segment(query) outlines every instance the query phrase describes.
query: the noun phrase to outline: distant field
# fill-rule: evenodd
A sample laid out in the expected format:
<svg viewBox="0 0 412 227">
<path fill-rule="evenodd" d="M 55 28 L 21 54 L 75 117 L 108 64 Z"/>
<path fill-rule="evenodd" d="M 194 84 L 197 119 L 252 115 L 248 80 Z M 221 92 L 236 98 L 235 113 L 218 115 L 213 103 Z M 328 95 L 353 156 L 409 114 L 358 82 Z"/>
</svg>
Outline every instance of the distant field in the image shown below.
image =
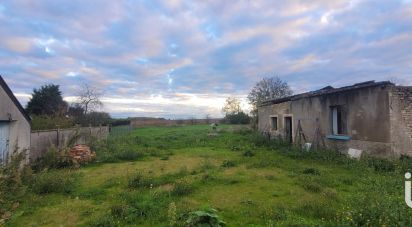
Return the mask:
<svg viewBox="0 0 412 227">
<path fill-rule="evenodd" d="M 403 200 L 404 172 L 411 165 L 409 159 L 393 162 L 374 159 L 354 161 L 329 151 L 310 153 L 305 153 L 278 143 L 268 141 L 247 129 L 240 126 L 219 126 L 217 134 L 207 125 L 171 127 L 153 127 L 137 129 L 128 134 L 119 134 L 110 138 L 106 144 L 100 143 L 93 146 L 101 163 L 93 163 L 76 170 L 66 169 L 50 170 L 45 177 L 40 177 L 43 173 L 37 174 L 38 179 L 47 183 L 34 183 L 6 226 L 171 226 L 184 226 L 189 213 L 198 210 L 213 208 L 217 210 L 217 215 L 229 226 L 327 225 L 332 226 L 346 225 L 385 226 L 397 225 L 410 226 L 412 222 L 412 210 L 405 205 Z M 72 179 L 58 191 L 55 186 L 46 185 L 64 179 Z"/>
</svg>

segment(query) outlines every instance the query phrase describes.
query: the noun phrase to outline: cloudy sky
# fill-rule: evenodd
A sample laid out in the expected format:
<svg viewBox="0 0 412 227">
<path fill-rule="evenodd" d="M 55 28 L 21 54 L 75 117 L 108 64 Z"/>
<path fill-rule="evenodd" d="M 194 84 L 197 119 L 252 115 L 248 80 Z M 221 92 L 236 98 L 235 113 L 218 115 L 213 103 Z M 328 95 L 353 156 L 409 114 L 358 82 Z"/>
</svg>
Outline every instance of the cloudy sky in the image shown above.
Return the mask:
<svg viewBox="0 0 412 227">
<path fill-rule="evenodd" d="M 224 99 L 230 95 L 244 99 L 251 87 L 264 76 L 277 75 L 289 83 L 295 93 L 321 88 L 327 85 L 342 86 L 368 80 L 392 80 L 405 85 L 412 85 L 412 0 L 310 0 L 277 1 L 271 0 L 225 1 L 213 0 L 191 1 L 175 0 L 159 1 L 147 0 L 109 1 L 97 0 L 93 1 L 79 0 L 62 1 L 52 0 L 1 0 L 0 5 L 0 72 L 21 102 L 26 103 L 33 88 L 49 83 L 60 84 L 66 100 L 74 100 L 80 86 L 85 83 L 91 84 L 104 91 L 104 109 L 116 117 L 131 116 L 153 116 L 175 118 L 196 116 L 203 117 L 207 113 L 218 118 Z"/>
</svg>

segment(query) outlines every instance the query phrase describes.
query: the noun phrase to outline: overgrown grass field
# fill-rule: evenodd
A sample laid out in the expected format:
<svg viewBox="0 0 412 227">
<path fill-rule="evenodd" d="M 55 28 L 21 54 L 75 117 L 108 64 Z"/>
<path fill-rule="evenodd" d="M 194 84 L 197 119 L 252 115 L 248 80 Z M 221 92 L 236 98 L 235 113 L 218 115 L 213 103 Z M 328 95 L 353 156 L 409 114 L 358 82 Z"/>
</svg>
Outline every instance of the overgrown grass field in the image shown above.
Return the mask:
<svg viewBox="0 0 412 227">
<path fill-rule="evenodd" d="M 287 226 L 291 225 L 344 226 L 410 226 L 412 222 L 412 210 L 404 204 L 404 174 L 412 162 L 408 157 L 393 161 L 369 158 L 358 161 L 350 159 L 333 151 L 304 152 L 275 141 L 270 141 L 247 129 L 240 126 L 219 126 L 216 133 L 207 124 L 198 126 L 154 127 L 137 129 L 128 134 L 110 137 L 106 142 L 96 143 L 93 147 L 98 157 L 98 162 L 86 165 L 78 169 L 66 168 L 45 170 L 34 174 L 25 181 L 26 193 L 19 200 L 19 205 L 5 225 L 10 226 L 187 226 L 192 211 L 204 211 L 211 208 L 216 209 L 215 214 L 229 226 Z"/>
</svg>

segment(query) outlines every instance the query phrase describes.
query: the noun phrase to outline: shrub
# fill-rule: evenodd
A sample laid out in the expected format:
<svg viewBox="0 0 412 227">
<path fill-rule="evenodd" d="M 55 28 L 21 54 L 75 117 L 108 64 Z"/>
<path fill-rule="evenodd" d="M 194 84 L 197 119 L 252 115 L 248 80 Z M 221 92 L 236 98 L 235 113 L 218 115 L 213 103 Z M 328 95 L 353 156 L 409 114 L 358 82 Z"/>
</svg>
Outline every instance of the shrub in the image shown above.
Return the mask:
<svg viewBox="0 0 412 227">
<path fill-rule="evenodd" d="M 271 175 L 267 175 L 266 174 L 265 179 L 270 180 L 274 180 L 277 178 L 275 176 Z"/>
<path fill-rule="evenodd" d="M 113 217 L 110 215 L 106 215 L 104 216 L 99 218 L 91 222 L 90 225 L 92 227 L 117 227 L 119 226 L 117 221 L 115 221 Z"/>
<path fill-rule="evenodd" d="M 307 168 L 303 170 L 303 174 L 314 175 L 320 175 L 320 171 L 315 168 Z"/>
<path fill-rule="evenodd" d="M 118 160 L 128 161 L 132 161 L 137 160 L 143 157 L 143 154 L 137 151 L 129 150 L 122 150 L 115 153 L 115 158 L 120 159 Z"/>
<path fill-rule="evenodd" d="M 0 164 L 0 227 L 2 224 L 2 219 L 8 219 L 11 215 L 10 211 L 14 210 L 13 208 L 16 201 L 19 201 L 24 195 L 26 191 L 22 183 L 26 177 L 31 177 L 31 169 L 27 166 L 22 167 L 25 152 L 18 153 L 15 151 L 12 155 L 10 161 L 7 165 Z"/>
<path fill-rule="evenodd" d="M 181 181 L 174 184 L 174 188 L 172 189 L 171 194 L 174 196 L 184 196 L 190 194 L 194 191 L 194 187 L 192 185 L 185 181 Z"/>
<path fill-rule="evenodd" d="M 318 193 L 322 191 L 322 187 L 318 184 L 314 182 L 310 182 L 308 181 L 304 183 L 303 186 L 304 189 L 309 192 Z"/>
<path fill-rule="evenodd" d="M 225 116 L 224 121 L 225 123 L 232 124 L 249 124 L 250 122 L 250 116 L 243 112 L 237 112 L 239 113 L 228 114 Z"/>
<path fill-rule="evenodd" d="M 38 194 L 55 193 L 70 193 L 75 189 L 76 176 L 72 172 L 68 171 L 52 171 L 48 172 L 42 172 L 37 174 L 33 176 L 29 183 L 30 189 L 34 192 Z"/>
<path fill-rule="evenodd" d="M 144 157 L 144 153 L 140 151 L 137 151 L 131 137 L 110 136 L 107 140 L 101 140 L 91 145 L 91 149 L 95 151 L 98 161 L 103 162 L 108 162 L 129 161 L 133 161 L 138 160 Z"/>
<path fill-rule="evenodd" d="M 235 146 L 231 146 L 230 150 L 231 148 L 231 151 L 238 151 L 241 149 L 239 147 Z"/>
<path fill-rule="evenodd" d="M 280 164 L 279 160 L 274 159 L 269 157 L 264 158 L 266 159 L 262 159 L 256 160 L 257 161 L 251 163 L 251 164 L 246 167 L 248 168 L 261 168 L 276 167 L 280 166 Z"/>
<path fill-rule="evenodd" d="M 336 221 L 337 225 L 342 226 L 411 226 L 412 221 L 410 209 L 407 205 L 400 205 L 401 199 L 393 199 L 386 195 L 382 196 L 381 192 L 377 193 L 367 193 L 355 196 L 348 201 L 345 201 L 345 209 L 337 214 Z"/>
<path fill-rule="evenodd" d="M 225 168 L 235 167 L 236 166 L 236 162 L 231 160 L 224 160 L 221 166 Z"/>
<path fill-rule="evenodd" d="M 336 211 L 334 207 L 329 203 L 326 201 L 307 201 L 302 203 L 302 205 L 295 209 L 296 212 L 302 215 L 319 219 L 324 219 L 329 220 L 333 219 L 336 215 Z"/>
<path fill-rule="evenodd" d="M 404 155 L 401 155 L 399 159 L 399 162 L 400 172 L 404 173 L 407 172 L 412 172 L 412 157 Z"/>
<path fill-rule="evenodd" d="M 354 181 L 355 180 L 349 177 L 344 177 L 340 179 L 341 182 L 346 185 L 353 185 Z"/>
<path fill-rule="evenodd" d="M 169 226 L 173 226 L 172 227 L 176 225 L 177 223 L 176 205 L 175 202 L 171 202 L 168 207 L 168 214 Z"/>
<path fill-rule="evenodd" d="M 207 172 L 202 175 L 201 178 L 201 182 L 203 183 L 207 183 L 212 181 L 217 180 L 216 173 L 212 171 L 211 172 Z"/>
<path fill-rule="evenodd" d="M 110 211 L 111 209 L 111 215 L 114 217 L 119 218 L 123 218 L 127 216 L 128 211 L 129 207 L 127 205 L 121 204 L 117 204 L 112 206 L 111 205 Z"/>
<path fill-rule="evenodd" d="M 153 179 L 153 183 L 156 185 L 162 185 L 172 183 L 179 179 L 184 177 L 188 175 L 189 173 L 189 172 L 185 166 L 183 167 L 181 167 L 178 172 L 166 174 Z"/>
<path fill-rule="evenodd" d="M 241 135 L 245 135 L 243 136 L 251 134 L 253 131 L 253 130 L 247 127 L 241 127 L 239 128 L 234 130 L 233 132 Z"/>
<path fill-rule="evenodd" d="M 237 179 L 225 178 L 223 179 L 222 179 L 225 184 L 230 185 L 240 183 L 240 180 Z"/>
<path fill-rule="evenodd" d="M 160 160 L 166 161 L 169 160 L 169 156 L 164 156 L 160 157 Z"/>
<path fill-rule="evenodd" d="M 129 178 L 128 185 L 129 188 L 147 188 L 152 187 L 154 182 L 153 179 L 145 176 L 140 172 L 138 172 Z"/>
<path fill-rule="evenodd" d="M 170 199 L 167 193 L 159 193 L 158 191 L 154 191 L 148 194 L 139 192 L 131 193 L 124 193 L 123 198 L 128 205 L 125 207 L 117 207 L 114 212 L 119 214 L 123 216 L 129 223 L 133 223 L 135 225 L 144 218 L 145 219 L 159 220 L 160 219 L 163 221 L 167 220 L 167 207 L 170 202 Z"/>
<path fill-rule="evenodd" d="M 380 158 L 368 157 L 366 160 L 367 163 L 369 167 L 372 167 L 375 171 L 380 172 L 391 172 L 395 171 L 395 165 L 393 161 L 386 159 Z"/>
<path fill-rule="evenodd" d="M 251 143 L 252 143 L 257 146 L 271 147 L 276 141 L 271 140 L 269 136 L 262 135 L 261 133 L 255 132 L 253 133 L 251 133 L 249 137 Z"/>
<path fill-rule="evenodd" d="M 53 146 L 48 149 L 44 156 L 39 159 L 35 161 L 32 167 L 35 171 L 41 171 L 47 169 L 55 168 L 56 169 L 72 167 L 76 165 L 76 162 L 68 155 L 66 151 L 67 149 L 58 150 L 57 148 Z"/>
<path fill-rule="evenodd" d="M 112 119 L 111 118 L 110 123 L 112 127 L 121 126 L 130 126 L 131 121 L 129 120 L 131 119 Z"/>
<path fill-rule="evenodd" d="M 4 165 L 0 163 L 0 193 L 5 192 L 7 191 L 4 189 L 10 189 L 10 192 L 11 191 L 18 188 L 18 187 L 22 186 L 22 182 L 21 175 L 22 171 L 21 165 L 24 159 L 24 155 L 23 152 L 21 153 L 14 153 L 11 158 L 11 161 L 5 165 Z"/>
<path fill-rule="evenodd" d="M 111 123 L 111 119 L 109 114 L 105 112 L 101 112 L 93 111 L 86 114 L 83 114 L 79 116 L 75 117 L 75 120 L 76 124 L 79 124 L 83 126 L 86 126 L 93 125 L 91 126 L 107 125 Z M 128 126 L 124 126 L 122 127 L 126 127 Z"/>
<path fill-rule="evenodd" d="M 324 189 L 322 194 L 325 198 L 333 200 L 338 200 L 338 195 L 335 189 L 326 188 L 325 191 Z"/>
<path fill-rule="evenodd" d="M 271 207 L 267 209 L 264 210 L 260 215 L 261 218 L 268 221 L 273 222 L 273 221 L 277 222 L 287 220 L 288 216 L 287 210 L 283 207 L 279 206 L 274 206 L 276 207 Z M 267 225 L 270 226 L 274 226 L 272 225 Z"/>
<path fill-rule="evenodd" d="M 214 209 L 209 208 L 209 209 L 202 210 L 191 212 L 186 222 L 187 226 L 192 227 L 206 226 L 215 227 L 221 227 L 227 225 L 220 218 L 216 213 L 218 212 Z"/>
<path fill-rule="evenodd" d="M 107 195 L 105 189 L 102 187 L 99 186 L 97 187 L 84 188 L 80 190 L 76 190 L 76 192 L 74 195 L 80 198 L 84 199 L 88 199 L 96 201 L 100 201 L 104 199 Z"/>
<path fill-rule="evenodd" d="M 37 130 L 56 129 L 57 125 L 61 128 L 69 128 L 74 126 L 74 122 L 69 118 L 56 116 L 57 117 L 32 115 L 32 130 Z"/>
<path fill-rule="evenodd" d="M 57 148 L 53 145 L 49 148 L 44 156 L 37 160 L 32 166 L 34 170 L 39 171 L 46 169 L 55 168 L 59 169 L 60 168 L 74 167 L 78 167 L 79 163 L 68 154 L 70 150 L 76 143 L 81 136 L 79 130 L 76 130 L 71 134 L 62 148 Z M 89 141 L 94 141 L 93 139 Z"/>
<path fill-rule="evenodd" d="M 160 150 L 149 147 L 145 149 L 145 153 L 146 153 L 151 156 L 156 157 L 161 157 L 162 155 L 160 151 Z"/>
<path fill-rule="evenodd" d="M 246 150 L 243 154 L 243 156 L 248 157 L 253 157 L 255 155 L 254 152 L 253 152 L 250 150 Z"/>
<path fill-rule="evenodd" d="M 204 159 L 201 164 L 200 169 L 202 171 L 208 171 L 214 169 L 215 167 L 211 162 L 209 159 Z"/>
</svg>

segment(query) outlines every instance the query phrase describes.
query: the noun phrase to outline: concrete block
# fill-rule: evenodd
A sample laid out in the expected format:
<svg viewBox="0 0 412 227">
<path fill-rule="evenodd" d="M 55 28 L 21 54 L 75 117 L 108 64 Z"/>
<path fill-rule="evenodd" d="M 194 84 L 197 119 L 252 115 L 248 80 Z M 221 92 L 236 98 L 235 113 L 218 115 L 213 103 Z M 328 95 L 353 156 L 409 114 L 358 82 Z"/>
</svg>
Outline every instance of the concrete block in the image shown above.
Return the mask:
<svg viewBox="0 0 412 227">
<path fill-rule="evenodd" d="M 348 152 L 349 157 L 357 159 L 360 159 L 361 156 L 363 151 L 361 150 L 350 148 L 349 147 Z"/>
</svg>

